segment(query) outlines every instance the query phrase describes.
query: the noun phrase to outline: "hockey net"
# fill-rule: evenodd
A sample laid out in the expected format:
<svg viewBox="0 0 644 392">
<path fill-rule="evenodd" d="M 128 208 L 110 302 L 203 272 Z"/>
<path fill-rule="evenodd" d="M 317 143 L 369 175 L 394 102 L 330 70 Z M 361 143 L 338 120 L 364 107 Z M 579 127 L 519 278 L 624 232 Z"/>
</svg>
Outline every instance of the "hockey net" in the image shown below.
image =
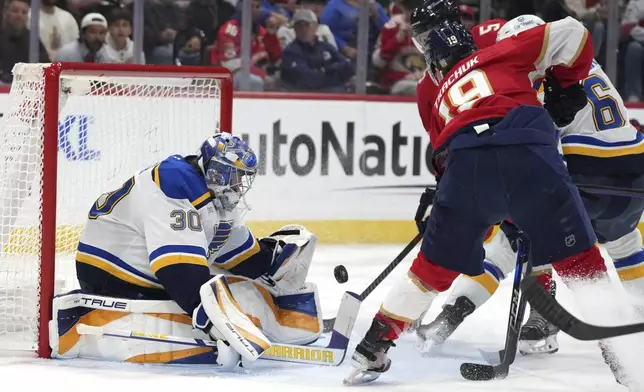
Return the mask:
<svg viewBox="0 0 644 392">
<path fill-rule="evenodd" d="M 231 132 L 232 80 L 228 70 L 214 67 L 186 67 L 95 64 L 57 64 L 17 64 L 13 70 L 14 78 L 10 94 L 10 105 L 0 124 L 0 353 L 9 355 L 30 352 L 46 358 L 50 355 L 47 325 L 51 317 L 51 302 L 54 295 L 78 287 L 74 263 L 75 250 L 90 207 L 100 194 L 115 189 L 136 172 L 172 154 L 194 154 L 203 141 L 218 130 Z"/>
</svg>

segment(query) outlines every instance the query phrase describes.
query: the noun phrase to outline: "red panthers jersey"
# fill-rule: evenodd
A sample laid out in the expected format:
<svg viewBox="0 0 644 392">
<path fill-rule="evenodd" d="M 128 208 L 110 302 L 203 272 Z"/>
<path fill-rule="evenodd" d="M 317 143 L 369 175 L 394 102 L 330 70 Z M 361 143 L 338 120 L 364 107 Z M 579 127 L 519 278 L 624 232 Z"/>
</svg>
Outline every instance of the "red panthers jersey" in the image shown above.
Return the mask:
<svg viewBox="0 0 644 392">
<path fill-rule="evenodd" d="M 478 49 L 484 49 L 496 43 L 498 31 L 508 22 L 502 19 L 493 19 L 485 22 L 481 24 L 474 26 L 471 32 L 474 40 L 474 42 Z"/>
<path fill-rule="evenodd" d="M 439 151 L 455 132 L 471 123 L 493 118 L 501 118 L 519 105 L 541 106 L 533 87 L 535 82 L 544 77 L 546 70 L 551 69 L 552 75 L 563 87 L 567 87 L 587 76 L 593 60 L 593 47 L 588 32 L 581 23 L 569 17 L 562 20 L 533 28 L 479 51 L 457 63 L 443 78 L 439 84 L 429 72 L 422 81 L 418 89 L 418 104 L 423 124 L 430 135 L 430 139 L 435 151 Z"/>
</svg>

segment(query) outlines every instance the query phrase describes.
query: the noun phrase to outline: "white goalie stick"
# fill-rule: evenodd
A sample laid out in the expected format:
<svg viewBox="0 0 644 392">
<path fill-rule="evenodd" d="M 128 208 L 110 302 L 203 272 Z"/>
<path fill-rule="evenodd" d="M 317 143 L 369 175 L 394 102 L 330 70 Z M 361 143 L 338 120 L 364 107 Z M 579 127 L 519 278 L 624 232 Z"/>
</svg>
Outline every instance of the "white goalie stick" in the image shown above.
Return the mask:
<svg viewBox="0 0 644 392">
<path fill-rule="evenodd" d="M 357 294 L 349 292 L 345 292 L 339 308 L 338 313 L 329 343 L 325 346 L 272 343 L 271 347 L 261 355 L 260 359 L 295 363 L 334 366 L 340 365 L 345 358 L 349 340 L 362 302 Z M 119 330 L 114 330 L 107 328 L 78 324 L 76 328 L 79 335 L 103 336 L 124 339 L 142 340 L 197 347 L 211 347 L 215 349 L 217 345 L 216 341 L 167 335 L 150 332 Z"/>
</svg>

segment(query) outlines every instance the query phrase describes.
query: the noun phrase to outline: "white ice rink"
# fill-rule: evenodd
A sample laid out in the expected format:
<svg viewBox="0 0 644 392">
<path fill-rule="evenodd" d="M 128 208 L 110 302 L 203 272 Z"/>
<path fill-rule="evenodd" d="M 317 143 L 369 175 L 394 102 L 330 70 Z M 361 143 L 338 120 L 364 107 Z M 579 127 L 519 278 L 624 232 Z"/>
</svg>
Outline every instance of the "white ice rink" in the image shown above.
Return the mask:
<svg viewBox="0 0 644 392">
<path fill-rule="evenodd" d="M 340 367 L 334 368 L 283 364 L 260 360 L 253 369 L 241 369 L 233 373 L 222 373 L 211 367 L 202 366 L 198 367 L 102 363 L 98 362 L 74 360 L 69 361 L 16 358 L 0 358 L 0 391 L 146 391 L 150 392 L 259 391 L 301 392 L 310 391 L 333 391 L 356 387 L 360 390 L 444 392 L 459 391 L 491 391 L 498 392 L 531 391 L 538 392 L 561 391 L 579 391 L 626 392 L 627 389 L 616 384 L 610 371 L 603 361 L 596 342 L 580 342 L 560 333 L 560 351 L 553 355 L 534 358 L 518 356 L 507 379 L 487 382 L 471 382 L 461 379 L 458 368 L 463 361 L 483 362 L 477 349 L 499 350 L 504 343 L 511 279 L 506 279 L 497 295 L 469 318 L 445 345 L 442 352 L 432 357 L 423 357 L 414 348 L 414 335 L 405 335 L 391 351 L 392 369 L 375 382 L 366 386 L 344 387 L 341 380 L 348 370 L 348 357 Z M 357 246 L 320 246 L 311 268 L 310 279 L 318 284 L 325 317 L 334 316 L 342 294 L 346 290 L 361 292 L 382 269 L 402 249 L 402 245 L 361 245 Z M 364 334 L 383 297 L 396 278 L 405 273 L 412 259 L 410 256 L 363 304 L 350 344 L 350 353 Z M 336 283 L 333 277 L 333 267 L 343 263 L 349 271 L 349 282 L 343 285 Z M 558 299 L 574 313 L 569 291 L 559 284 Z M 644 353 L 644 334 L 630 336 L 634 352 Z M 430 320 L 439 312 L 444 295 L 440 295 L 425 319 Z M 641 367 L 644 374 L 644 360 Z"/>
</svg>

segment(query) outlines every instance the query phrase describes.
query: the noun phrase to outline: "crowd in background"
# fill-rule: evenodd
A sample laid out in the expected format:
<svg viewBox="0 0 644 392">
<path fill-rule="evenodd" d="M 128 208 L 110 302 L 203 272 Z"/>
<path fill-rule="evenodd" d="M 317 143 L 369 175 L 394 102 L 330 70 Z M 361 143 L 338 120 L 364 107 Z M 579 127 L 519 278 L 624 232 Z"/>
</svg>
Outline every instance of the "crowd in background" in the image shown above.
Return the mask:
<svg viewBox="0 0 644 392">
<path fill-rule="evenodd" d="M 359 0 L 252 0 L 251 89 L 255 91 L 350 92 L 354 90 L 357 49 Z M 241 67 L 241 0 L 146 0 L 144 4 L 144 43 L 142 56 L 147 64 L 204 65 L 218 65 L 228 67 L 235 76 Z M 132 36 L 132 0 L 41 0 L 40 23 L 40 62 L 65 61 L 111 63 L 132 63 L 135 56 Z M 619 72 L 618 85 L 625 99 L 632 102 L 642 100 L 644 57 L 644 0 L 492 0 L 492 17 L 507 19 L 523 14 L 537 14 L 548 22 L 571 15 L 583 22 L 591 33 L 597 59 L 602 65 L 605 61 L 606 18 L 608 1 L 618 1 L 622 26 L 618 56 Z M 368 0 L 369 4 L 368 93 L 414 95 L 417 81 L 422 77 L 425 66 L 423 57 L 412 43 L 409 22 L 411 11 L 418 0 Z M 0 81 L 10 84 L 12 64 L 28 61 L 29 41 L 29 0 L 0 0 L 3 4 L 2 28 L 0 32 Z M 478 22 L 479 0 L 460 0 L 461 19 L 469 29 Z M 239 86 L 239 78 L 235 77 L 235 85 Z"/>
</svg>

